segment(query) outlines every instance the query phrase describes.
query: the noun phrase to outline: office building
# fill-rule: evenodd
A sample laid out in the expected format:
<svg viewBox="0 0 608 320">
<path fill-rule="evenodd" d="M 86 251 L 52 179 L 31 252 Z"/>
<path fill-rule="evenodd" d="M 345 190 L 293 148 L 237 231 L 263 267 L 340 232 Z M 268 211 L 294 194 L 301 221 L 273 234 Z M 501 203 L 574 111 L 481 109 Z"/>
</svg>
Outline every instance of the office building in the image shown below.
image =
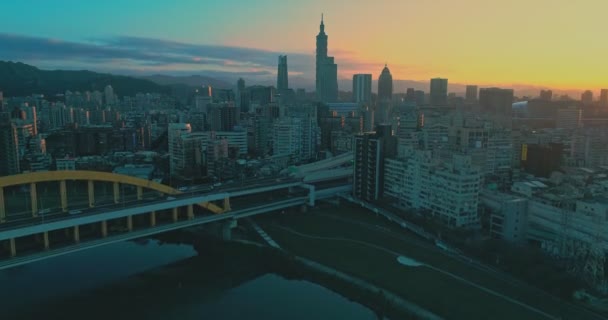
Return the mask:
<svg viewBox="0 0 608 320">
<path fill-rule="evenodd" d="M 328 37 L 325 32 L 325 28 L 323 18 L 322 18 L 320 26 L 320 31 L 316 38 L 316 96 L 318 101 L 325 102 L 333 102 L 337 101 L 338 95 L 337 72 L 337 65 L 334 61 L 334 57 L 328 57 Z"/>
<path fill-rule="evenodd" d="M 411 102 L 415 102 L 416 100 L 416 96 L 415 89 L 413 88 L 407 88 L 406 92 L 406 96 L 405 97 L 406 101 Z"/>
<path fill-rule="evenodd" d="M 514 93 L 512 89 L 490 88 L 482 88 L 479 92 L 479 103 L 482 110 L 484 112 L 490 113 L 494 115 L 502 115 L 510 117 L 512 114 L 512 106 L 514 97 Z"/>
<path fill-rule="evenodd" d="M 593 92 L 588 90 L 584 92 L 583 92 L 581 96 L 581 101 L 583 105 L 591 105 L 593 102 Z"/>
<path fill-rule="evenodd" d="M 287 56 L 285 55 L 280 55 L 278 61 L 277 86 L 277 90 L 281 93 L 282 93 L 289 88 L 288 83 L 288 73 Z"/>
<path fill-rule="evenodd" d="M 449 79 L 435 78 L 431 79 L 430 86 L 430 102 L 431 106 L 442 106 L 447 105 L 448 80 Z"/>
<path fill-rule="evenodd" d="M 353 196 L 359 199 L 367 201 L 375 201 L 383 196 L 384 188 L 384 167 L 385 159 L 396 155 L 397 141 L 396 137 L 392 135 L 391 125 L 378 125 L 376 132 L 371 132 L 355 135 L 354 143 Z"/>
<path fill-rule="evenodd" d="M 544 101 L 550 101 L 552 100 L 552 96 L 553 94 L 552 90 L 541 90 L 540 93 L 540 99 Z"/>
<path fill-rule="evenodd" d="M 378 101 L 381 102 L 388 101 L 392 101 L 393 89 L 393 81 L 392 76 L 386 64 L 379 77 L 378 82 Z"/>
<path fill-rule="evenodd" d="M 601 89 L 600 98 L 600 106 L 604 107 L 608 107 L 608 89 Z"/>
<path fill-rule="evenodd" d="M 473 102 L 477 101 L 478 97 L 478 86 L 474 85 L 467 85 L 466 87 L 465 100 L 468 102 Z"/>
<path fill-rule="evenodd" d="M 214 132 L 216 139 L 224 139 L 227 141 L 229 158 L 238 158 L 242 156 L 246 156 L 248 152 L 247 136 L 247 132 L 244 128 L 240 127 L 235 127 L 233 131 L 222 131 Z"/>
<path fill-rule="evenodd" d="M 360 104 L 363 103 L 368 104 L 371 102 L 372 82 L 372 74 L 355 74 L 353 77 L 353 101 Z"/>
</svg>

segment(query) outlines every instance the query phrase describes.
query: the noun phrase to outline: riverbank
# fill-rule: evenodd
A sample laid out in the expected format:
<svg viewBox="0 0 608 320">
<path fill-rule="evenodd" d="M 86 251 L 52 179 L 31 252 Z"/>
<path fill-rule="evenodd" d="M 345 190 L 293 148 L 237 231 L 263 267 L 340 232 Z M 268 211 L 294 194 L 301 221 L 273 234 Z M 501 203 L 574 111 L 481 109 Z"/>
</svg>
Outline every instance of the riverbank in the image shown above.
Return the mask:
<svg viewBox="0 0 608 320">
<path fill-rule="evenodd" d="M 341 206 L 338 210 L 334 207 L 317 208 L 306 214 L 264 216 L 256 219 L 269 235 L 286 250 L 354 276 L 396 293 L 401 297 L 445 318 L 474 319 L 604 319 L 604 317 L 590 313 L 577 306 L 552 297 L 538 295 L 527 287 L 506 280 L 498 274 L 482 270 L 444 254 L 434 246 L 402 231 L 392 225 L 357 207 Z M 398 254 L 423 262 L 422 267 L 406 267 L 395 262 Z"/>
</svg>

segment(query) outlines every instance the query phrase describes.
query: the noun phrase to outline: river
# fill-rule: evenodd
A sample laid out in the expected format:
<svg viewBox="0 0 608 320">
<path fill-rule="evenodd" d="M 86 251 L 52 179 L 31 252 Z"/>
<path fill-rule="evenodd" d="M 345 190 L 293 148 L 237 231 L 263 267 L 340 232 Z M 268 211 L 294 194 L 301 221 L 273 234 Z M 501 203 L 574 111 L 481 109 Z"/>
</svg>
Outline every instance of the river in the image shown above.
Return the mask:
<svg viewBox="0 0 608 320">
<path fill-rule="evenodd" d="M 298 280 L 289 280 L 255 267 L 248 268 L 251 257 L 240 260 L 229 257 L 200 255 L 189 245 L 162 244 L 154 239 L 143 242 L 123 242 L 59 257 L 11 269 L 0 271 L 0 308 L 4 319 L 39 319 L 42 315 L 48 319 L 140 319 L 313 319 L 376 319 L 376 315 L 369 309 L 314 283 Z"/>
</svg>

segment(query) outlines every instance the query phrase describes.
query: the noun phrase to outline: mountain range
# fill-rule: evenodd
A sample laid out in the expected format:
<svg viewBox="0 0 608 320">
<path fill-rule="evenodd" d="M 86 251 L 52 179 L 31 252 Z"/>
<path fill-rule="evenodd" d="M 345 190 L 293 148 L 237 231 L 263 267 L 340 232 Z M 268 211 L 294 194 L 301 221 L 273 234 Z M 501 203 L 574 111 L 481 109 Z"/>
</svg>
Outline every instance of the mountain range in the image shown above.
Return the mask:
<svg viewBox="0 0 608 320">
<path fill-rule="evenodd" d="M 135 78 L 128 76 L 120 76 L 83 70 L 79 71 L 55 70 L 42 70 L 30 65 L 18 62 L 4 61 L 0 61 L 0 90 L 6 96 L 26 96 L 34 94 L 43 94 L 50 97 L 59 94 L 64 94 L 67 90 L 74 91 L 92 91 L 97 90 L 102 92 L 107 85 L 111 85 L 118 96 L 132 96 L 139 92 L 147 92 L 170 93 L 172 89 L 148 80 Z"/>
</svg>

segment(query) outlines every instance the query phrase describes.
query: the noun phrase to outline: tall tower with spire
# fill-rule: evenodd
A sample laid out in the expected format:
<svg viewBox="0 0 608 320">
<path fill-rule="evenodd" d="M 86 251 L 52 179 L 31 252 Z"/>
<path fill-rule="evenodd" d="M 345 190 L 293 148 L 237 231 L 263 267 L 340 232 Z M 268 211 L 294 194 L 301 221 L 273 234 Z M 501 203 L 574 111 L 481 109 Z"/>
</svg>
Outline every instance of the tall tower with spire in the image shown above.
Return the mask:
<svg viewBox="0 0 608 320">
<path fill-rule="evenodd" d="M 317 100 L 324 102 L 333 102 L 337 101 L 338 92 L 337 79 L 337 64 L 334 63 L 334 58 L 328 56 L 328 37 L 325 31 L 324 19 L 322 14 L 319 33 L 316 38 L 316 92 Z"/>
</svg>

